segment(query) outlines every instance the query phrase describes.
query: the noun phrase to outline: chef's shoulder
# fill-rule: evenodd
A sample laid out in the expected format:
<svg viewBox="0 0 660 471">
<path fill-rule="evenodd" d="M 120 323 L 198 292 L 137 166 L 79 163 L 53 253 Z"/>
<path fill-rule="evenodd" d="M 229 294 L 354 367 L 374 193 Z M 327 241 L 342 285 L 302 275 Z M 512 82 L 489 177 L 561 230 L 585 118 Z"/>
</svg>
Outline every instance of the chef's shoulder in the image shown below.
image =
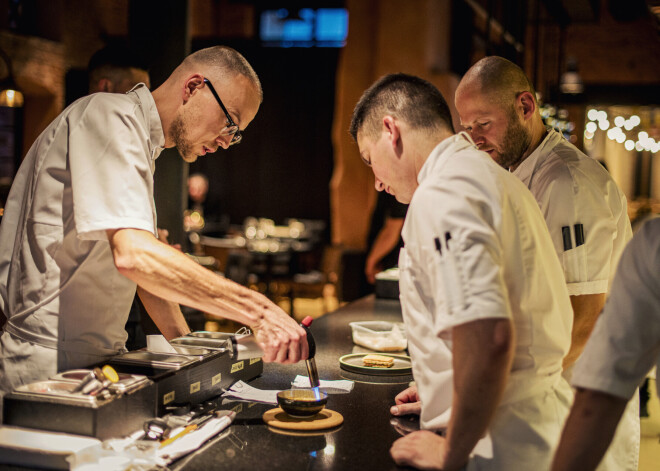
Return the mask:
<svg viewBox="0 0 660 471">
<path fill-rule="evenodd" d="M 137 114 L 139 110 L 140 103 L 135 94 L 128 93 L 126 94 L 99 92 L 81 98 L 74 102 L 70 107 L 70 112 L 68 117 L 72 124 L 80 124 L 98 122 L 102 125 L 109 125 L 114 122 L 118 124 L 125 120 L 126 118 Z"/>
</svg>

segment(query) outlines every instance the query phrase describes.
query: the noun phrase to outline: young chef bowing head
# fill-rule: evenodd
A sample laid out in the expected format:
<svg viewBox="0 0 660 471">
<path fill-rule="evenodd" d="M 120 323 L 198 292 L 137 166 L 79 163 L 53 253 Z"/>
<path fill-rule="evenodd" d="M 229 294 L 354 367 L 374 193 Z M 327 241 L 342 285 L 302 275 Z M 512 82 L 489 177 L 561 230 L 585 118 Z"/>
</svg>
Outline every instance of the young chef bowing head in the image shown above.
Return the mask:
<svg viewBox="0 0 660 471">
<path fill-rule="evenodd" d="M 440 140 L 450 136 L 454 133 L 452 122 L 446 102 L 438 90 L 431 84 L 416 77 L 406 76 L 406 80 L 401 80 L 401 75 L 391 75 L 383 79 L 379 87 L 373 87 L 366 92 L 356 106 L 350 132 L 358 144 L 362 160 L 373 169 L 375 177 L 375 186 L 377 191 L 385 191 L 395 196 L 398 201 L 405 204 L 409 203 L 417 186 L 417 176 L 427 157 Z M 381 93 L 385 88 L 391 88 L 393 92 Z"/>
<path fill-rule="evenodd" d="M 399 254 L 400 298 L 416 384 L 397 395 L 391 413 L 396 416 L 419 413 L 421 429 L 395 441 L 390 451 L 395 463 L 427 469 L 531 470 L 548 469 L 571 398 L 570 387 L 561 376 L 562 360 L 570 346 L 571 314 L 566 284 L 543 217 L 533 196 L 515 176 L 504 170 L 476 146 L 466 133 L 453 134 L 448 106 L 435 86 L 417 77 L 397 73 L 383 77 L 370 87 L 356 105 L 350 130 L 358 145 L 361 157 L 374 171 L 377 189 L 393 193 L 401 202 L 410 202 L 402 231 L 404 246 Z"/>
<path fill-rule="evenodd" d="M 198 157 L 238 143 L 242 138 L 242 133 L 256 116 L 263 97 L 260 81 L 253 69 L 244 58 L 231 49 L 219 47 L 201 50 L 187 57 L 162 86 L 157 89 L 153 94 L 161 116 L 165 133 L 165 147 L 176 147 L 186 162 L 194 162 Z"/>
</svg>

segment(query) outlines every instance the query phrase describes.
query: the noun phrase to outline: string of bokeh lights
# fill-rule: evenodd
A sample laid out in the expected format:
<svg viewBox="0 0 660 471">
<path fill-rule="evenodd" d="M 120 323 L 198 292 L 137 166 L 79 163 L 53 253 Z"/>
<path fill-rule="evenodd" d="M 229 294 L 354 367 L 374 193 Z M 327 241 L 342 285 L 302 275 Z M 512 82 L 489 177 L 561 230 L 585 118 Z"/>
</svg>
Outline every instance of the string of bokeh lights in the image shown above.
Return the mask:
<svg viewBox="0 0 660 471">
<path fill-rule="evenodd" d="M 638 152 L 647 151 L 654 153 L 660 152 L 660 142 L 656 142 L 645 130 L 635 130 L 641 125 L 641 119 L 636 114 L 626 118 L 622 116 L 617 116 L 613 119 L 613 123 L 610 122 L 606 111 L 591 108 L 587 113 L 588 122 L 586 122 L 584 136 L 585 140 L 590 140 L 594 138 L 595 134 L 599 130 L 607 133 L 607 138 L 618 143 L 623 144 L 626 150 L 631 151 L 635 148 Z"/>
</svg>

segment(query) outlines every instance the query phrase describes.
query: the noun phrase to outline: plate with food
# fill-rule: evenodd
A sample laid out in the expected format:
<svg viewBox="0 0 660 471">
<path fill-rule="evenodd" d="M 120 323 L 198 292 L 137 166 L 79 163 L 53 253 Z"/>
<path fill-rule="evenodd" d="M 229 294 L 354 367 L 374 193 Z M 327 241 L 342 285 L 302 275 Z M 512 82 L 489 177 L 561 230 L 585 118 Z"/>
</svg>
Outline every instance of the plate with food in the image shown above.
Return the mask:
<svg viewBox="0 0 660 471">
<path fill-rule="evenodd" d="M 412 374 L 412 365 L 410 357 L 405 355 L 388 355 L 369 353 L 355 353 L 342 356 L 339 360 L 342 369 L 356 373 L 371 375 L 403 375 Z"/>
</svg>

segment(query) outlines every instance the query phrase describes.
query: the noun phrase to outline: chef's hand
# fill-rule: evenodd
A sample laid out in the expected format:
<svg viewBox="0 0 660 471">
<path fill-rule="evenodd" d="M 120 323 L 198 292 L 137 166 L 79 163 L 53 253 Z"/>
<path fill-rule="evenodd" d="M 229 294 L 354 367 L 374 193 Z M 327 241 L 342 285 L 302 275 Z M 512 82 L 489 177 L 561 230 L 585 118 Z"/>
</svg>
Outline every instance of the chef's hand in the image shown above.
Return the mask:
<svg viewBox="0 0 660 471">
<path fill-rule="evenodd" d="M 421 403 L 416 386 L 412 386 L 399 393 L 395 398 L 396 405 L 391 407 L 390 411 L 392 415 L 397 416 L 412 414 L 420 415 L 421 409 Z"/>
<path fill-rule="evenodd" d="M 251 326 L 257 342 L 264 352 L 263 362 L 294 363 L 308 358 L 309 349 L 305 330 L 280 308 L 268 300 L 264 307 L 266 311 L 257 325 Z"/>
<path fill-rule="evenodd" d="M 365 265 L 365 275 L 367 280 L 369 284 L 375 284 L 375 278 L 376 274 L 382 271 L 382 266 L 379 262 L 379 260 L 371 258 L 367 258 Z"/>
<path fill-rule="evenodd" d="M 455 467 L 446 466 L 445 459 L 447 452 L 446 439 L 441 436 L 429 431 L 417 431 L 396 440 L 393 444 L 390 450 L 390 454 L 398 466 L 410 466 L 424 470 L 439 470 L 446 471 L 463 469 L 462 465 Z"/>
</svg>

